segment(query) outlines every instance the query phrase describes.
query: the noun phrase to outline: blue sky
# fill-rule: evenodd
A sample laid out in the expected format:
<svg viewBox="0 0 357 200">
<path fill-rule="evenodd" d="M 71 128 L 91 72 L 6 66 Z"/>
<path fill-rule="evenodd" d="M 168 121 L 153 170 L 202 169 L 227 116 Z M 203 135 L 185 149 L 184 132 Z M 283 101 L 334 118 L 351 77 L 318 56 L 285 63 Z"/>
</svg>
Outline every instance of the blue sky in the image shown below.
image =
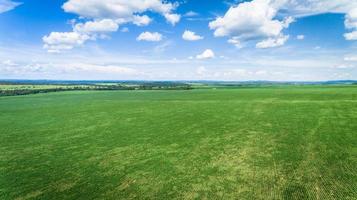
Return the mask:
<svg viewBox="0 0 357 200">
<path fill-rule="evenodd" d="M 46 79 L 133 80 L 236 80 L 315 81 L 328 80 L 357 79 L 357 0 L 254 0 L 250 1 L 192 0 L 165 1 L 157 0 L 40 0 L 0 0 L 0 79 Z"/>
</svg>

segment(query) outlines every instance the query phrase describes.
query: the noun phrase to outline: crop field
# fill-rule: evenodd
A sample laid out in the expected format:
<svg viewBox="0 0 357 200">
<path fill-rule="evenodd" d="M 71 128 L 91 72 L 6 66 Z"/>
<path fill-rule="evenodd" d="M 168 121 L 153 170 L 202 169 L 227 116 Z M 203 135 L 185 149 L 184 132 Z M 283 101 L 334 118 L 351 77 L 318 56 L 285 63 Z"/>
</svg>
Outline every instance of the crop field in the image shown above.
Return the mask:
<svg viewBox="0 0 357 200">
<path fill-rule="evenodd" d="M 171 91 L 73 91 L 9 97 L 0 97 L 0 200 L 47 199 L 241 199 L 297 199 L 357 199 L 357 86 L 287 86 L 285 87 L 217 89 L 202 89 Z"/>
</svg>

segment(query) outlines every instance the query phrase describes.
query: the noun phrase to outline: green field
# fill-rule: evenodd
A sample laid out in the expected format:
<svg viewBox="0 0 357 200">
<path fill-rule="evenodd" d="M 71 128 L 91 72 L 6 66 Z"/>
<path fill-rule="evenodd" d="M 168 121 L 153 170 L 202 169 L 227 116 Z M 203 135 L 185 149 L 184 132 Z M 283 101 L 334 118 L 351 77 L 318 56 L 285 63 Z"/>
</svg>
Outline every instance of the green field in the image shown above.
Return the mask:
<svg viewBox="0 0 357 200">
<path fill-rule="evenodd" d="M 321 86 L 287 86 L 283 87 L 228 89 L 197 89 L 185 91 L 99 91 L 63 92 L 0 98 L 0 199 L 84 199 L 229 199 L 357 199 L 357 87 Z"/>
</svg>

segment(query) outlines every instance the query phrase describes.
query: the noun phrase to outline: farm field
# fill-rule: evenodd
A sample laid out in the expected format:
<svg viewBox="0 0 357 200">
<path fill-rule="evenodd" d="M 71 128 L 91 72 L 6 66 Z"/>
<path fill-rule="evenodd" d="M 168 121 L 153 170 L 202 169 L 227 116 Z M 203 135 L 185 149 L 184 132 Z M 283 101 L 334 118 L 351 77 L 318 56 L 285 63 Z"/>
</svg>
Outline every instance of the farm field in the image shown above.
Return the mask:
<svg viewBox="0 0 357 200">
<path fill-rule="evenodd" d="M 73 91 L 20 96 L 0 97 L 0 199 L 165 199 L 329 199 L 357 199 L 357 86 L 286 86 L 264 88 L 202 89 L 171 91 Z"/>
</svg>

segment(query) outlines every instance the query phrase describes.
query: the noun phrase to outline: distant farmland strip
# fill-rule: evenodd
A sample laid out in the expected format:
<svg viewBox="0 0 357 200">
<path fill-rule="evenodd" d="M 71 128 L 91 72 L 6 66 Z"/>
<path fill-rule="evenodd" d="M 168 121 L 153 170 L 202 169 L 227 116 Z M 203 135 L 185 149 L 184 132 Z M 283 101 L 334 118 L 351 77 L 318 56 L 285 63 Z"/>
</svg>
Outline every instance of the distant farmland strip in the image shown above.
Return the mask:
<svg viewBox="0 0 357 200">
<path fill-rule="evenodd" d="M 187 90 L 192 89 L 190 85 L 170 85 L 148 84 L 143 85 L 78 85 L 21 85 L 0 85 L 0 96 L 11 96 L 24 95 L 44 93 L 54 92 L 69 91 L 77 91 L 94 90 L 103 91 L 108 90 L 106 91 L 113 90 Z"/>
</svg>

